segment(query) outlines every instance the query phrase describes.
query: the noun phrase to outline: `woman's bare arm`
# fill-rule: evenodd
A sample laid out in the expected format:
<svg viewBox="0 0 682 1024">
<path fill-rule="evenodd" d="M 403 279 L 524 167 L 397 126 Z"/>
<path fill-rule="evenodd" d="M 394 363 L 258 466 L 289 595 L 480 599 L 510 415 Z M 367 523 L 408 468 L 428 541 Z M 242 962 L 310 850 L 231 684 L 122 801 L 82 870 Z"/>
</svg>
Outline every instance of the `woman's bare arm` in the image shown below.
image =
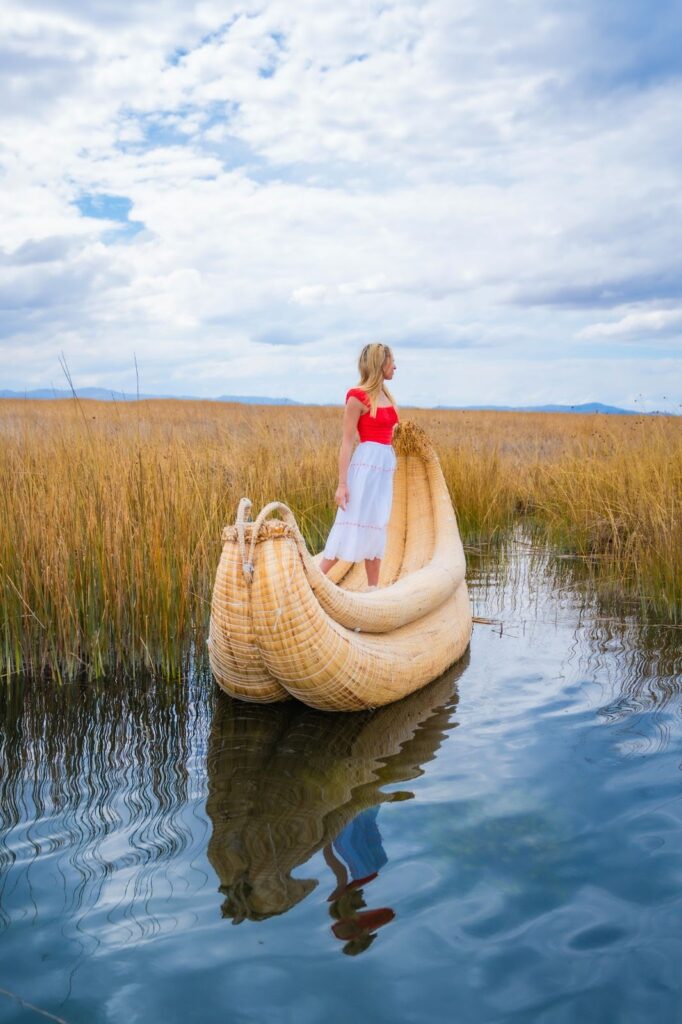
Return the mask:
<svg viewBox="0 0 682 1024">
<path fill-rule="evenodd" d="M 339 455 L 339 482 L 335 497 L 336 504 L 345 510 L 349 497 L 347 482 L 347 475 L 359 418 L 367 409 L 359 399 L 352 396 L 347 401 L 344 412 L 342 440 Z"/>
</svg>

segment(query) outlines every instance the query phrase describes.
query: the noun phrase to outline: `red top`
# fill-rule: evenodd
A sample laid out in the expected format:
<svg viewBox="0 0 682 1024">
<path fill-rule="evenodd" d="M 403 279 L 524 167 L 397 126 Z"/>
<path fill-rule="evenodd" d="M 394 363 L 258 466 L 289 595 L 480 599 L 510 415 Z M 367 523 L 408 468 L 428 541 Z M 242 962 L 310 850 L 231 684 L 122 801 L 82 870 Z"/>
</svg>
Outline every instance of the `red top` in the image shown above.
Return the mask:
<svg viewBox="0 0 682 1024">
<path fill-rule="evenodd" d="M 370 412 L 370 400 L 365 391 L 359 388 L 351 388 L 346 394 L 346 403 L 350 397 L 358 398 L 369 410 L 360 416 L 357 427 L 361 442 L 371 441 L 390 445 L 392 441 L 393 426 L 398 422 L 398 415 L 396 410 L 393 406 L 377 407 L 376 414 L 373 418 Z"/>
</svg>

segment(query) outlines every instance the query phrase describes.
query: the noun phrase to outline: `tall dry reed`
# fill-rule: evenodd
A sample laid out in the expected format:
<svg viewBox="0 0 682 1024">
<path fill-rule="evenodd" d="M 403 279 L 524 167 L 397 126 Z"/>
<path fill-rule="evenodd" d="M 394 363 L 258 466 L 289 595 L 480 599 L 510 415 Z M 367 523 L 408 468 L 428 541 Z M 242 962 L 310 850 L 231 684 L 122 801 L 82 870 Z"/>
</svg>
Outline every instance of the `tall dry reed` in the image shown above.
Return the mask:
<svg viewBox="0 0 682 1024">
<path fill-rule="evenodd" d="M 211 589 L 219 555 L 221 527 L 233 519 L 239 498 L 246 493 L 257 507 L 277 497 L 292 506 L 311 549 L 320 549 L 332 521 L 341 410 L 332 408 L 272 407 L 165 401 L 120 404 L 70 401 L 52 402 L 0 401 L 0 672 L 48 671 L 60 677 L 148 669 L 172 678 L 203 662 Z M 682 476 L 682 423 L 675 419 L 403 410 L 428 429 L 440 453 L 465 540 L 471 544 L 505 537 L 520 517 L 561 552 L 572 552 L 593 564 L 595 581 L 611 595 L 637 600 L 645 609 L 678 622 L 681 610 L 682 542 L 678 523 Z"/>
</svg>

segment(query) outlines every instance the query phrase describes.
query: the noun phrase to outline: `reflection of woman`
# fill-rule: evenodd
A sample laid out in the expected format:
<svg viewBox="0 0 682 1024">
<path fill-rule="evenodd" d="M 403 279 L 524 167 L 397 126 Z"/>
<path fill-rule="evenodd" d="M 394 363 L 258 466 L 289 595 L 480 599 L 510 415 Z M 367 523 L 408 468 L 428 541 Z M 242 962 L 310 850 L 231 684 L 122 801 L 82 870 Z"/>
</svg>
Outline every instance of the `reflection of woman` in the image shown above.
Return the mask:
<svg viewBox="0 0 682 1024">
<path fill-rule="evenodd" d="M 366 950 L 374 940 L 379 928 L 391 922 L 396 916 L 391 908 L 379 908 L 372 910 L 364 910 L 365 905 L 362 889 L 354 889 L 350 887 L 331 905 L 330 912 L 337 919 L 331 930 L 335 937 L 344 942 L 343 952 L 348 955 L 356 955 Z"/>
<path fill-rule="evenodd" d="M 345 861 L 353 883 L 359 885 L 372 879 L 387 861 L 377 823 L 379 807 L 375 805 L 357 815 L 337 836 L 331 844 L 337 854 Z M 348 884 L 347 872 L 344 884 Z"/>
<path fill-rule="evenodd" d="M 390 908 L 366 909 L 362 887 L 372 881 L 387 861 L 377 823 L 379 807 L 375 806 L 362 812 L 347 825 L 332 842 L 324 847 L 323 854 L 326 862 L 333 872 L 337 882 L 336 888 L 327 899 L 331 903 L 330 912 L 335 921 L 332 930 L 335 936 L 346 943 L 343 950 L 347 955 L 356 955 L 368 948 L 375 938 L 377 929 L 395 919 L 394 911 Z"/>
<path fill-rule="evenodd" d="M 209 741 L 207 813 L 213 825 L 207 855 L 220 881 L 223 915 L 233 921 L 260 920 L 288 911 L 315 889 L 318 880 L 292 877 L 292 872 L 322 849 L 338 880 L 333 900 L 342 900 L 355 891 L 364 874 L 377 872 L 386 859 L 376 825 L 377 805 L 406 798 L 409 794 L 381 789 L 422 775 L 422 766 L 434 757 L 449 728 L 457 699 L 455 682 L 466 664 L 466 657 L 437 681 L 399 702 L 373 712 L 334 715 L 292 703 L 279 706 L 258 706 L 218 695 Z M 332 910 L 342 922 L 334 934 L 349 927 L 348 899 Z"/>
</svg>

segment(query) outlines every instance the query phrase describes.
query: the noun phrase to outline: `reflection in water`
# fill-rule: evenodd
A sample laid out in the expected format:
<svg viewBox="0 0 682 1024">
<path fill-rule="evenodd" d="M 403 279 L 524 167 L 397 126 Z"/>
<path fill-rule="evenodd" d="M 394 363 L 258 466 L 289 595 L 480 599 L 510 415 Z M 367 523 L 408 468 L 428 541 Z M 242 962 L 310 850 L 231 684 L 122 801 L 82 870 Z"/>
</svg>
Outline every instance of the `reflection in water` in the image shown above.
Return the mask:
<svg viewBox="0 0 682 1024">
<path fill-rule="evenodd" d="M 152 935 L 160 927 L 150 909 L 155 894 L 174 885 L 162 868 L 174 859 L 180 859 L 192 836 L 181 814 L 190 798 L 190 750 L 206 714 L 205 701 L 197 701 L 201 684 L 179 689 L 141 679 L 129 686 L 89 683 L 60 686 L 50 682 L 25 680 L 0 687 L 0 931 L 27 914 L 38 920 L 43 894 L 31 868 L 38 862 L 53 863 L 60 891 L 50 888 L 49 899 L 60 902 L 64 920 L 75 922 L 82 943 L 96 947 L 101 940 L 96 933 L 85 934 L 82 919 L 108 898 L 106 929 L 121 941 Z"/>
<path fill-rule="evenodd" d="M 456 992 L 458 1014 L 468 1021 L 612 1020 L 640 1024 L 643 1005 L 652 1021 L 677 1020 L 679 988 L 680 755 L 682 695 L 682 630 L 614 618 L 559 562 L 553 567 L 522 546 L 485 564 L 470 557 L 470 588 L 477 614 L 502 624 L 477 626 L 459 705 L 454 674 L 395 706 L 353 715 L 324 715 L 295 704 L 265 709 L 231 702 L 206 679 L 169 686 L 143 678 L 65 686 L 15 679 L 0 687 L 0 1018 L 19 1022 L 26 1008 L 11 1006 L 7 991 L 73 1024 L 98 1020 L 239 1019 L 245 1006 L 255 1020 L 281 1017 L 288 1000 L 310 1018 L 345 1021 L 351 1013 L 393 1019 L 447 1016 Z M 339 952 L 358 954 L 371 945 L 372 957 L 356 956 L 352 989 Z M 226 929 L 218 910 L 234 921 L 271 919 L 252 928 Z M 376 986 L 378 974 L 400 978 L 400 986 Z M 383 805 L 412 795 L 418 797 L 400 809 Z M 443 740 L 460 723 L 452 743 Z"/>
<path fill-rule="evenodd" d="M 608 720 L 621 719 L 632 713 L 652 712 L 660 729 L 659 747 L 665 747 L 669 738 L 663 715 L 680 694 L 682 687 L 682 626 L 641 620 L 636 600 L 632 602 L 629 614 L 623 614 L 623 604 L 610 599 L 604 588 L 596 593 L 591 585 L 589 566 L 579 559 L 545 558 L 541 578 L 553 593 L 560 591 L 583 595 L 580 621 L 576 633 L 576 648 L 580 670 L 584 674 L 608 680 L 605 690 L 606 702 L 600 711 Z"/>
<path fill-rule="evenodd" d="M 292 871 L 321 850 L 337 884 L 329 898 L 335 936 L 346 942 L 345 952 L 354 953 L 368 947 L 378 927 L 393 919 L 392 909 L 364 910 L 363 889 L 387 861 L 376 820 L 380 804 L 412 797 L 410 792 L 385 792 L 381 787 L 407 781 L 422 775 L 422 766 L 433 759 L 446 734 L 456 724 L 451 721 L 457 704 L 456 681 L 468 662 L 466 658 L 432 685 L 400 702 L 369 713 L 337 714 L 316 711 L 294 703 L 281 706 L 253 706 L 219 695 L 209 741 L 207 813 L 214 827 L 207 854 L 220 880 L 223 916 L 238 924 L 245 919 L 260 920 L 289 911 L 316 887 L 317 879 L 292 877 Z"/>
<path fill-rule="evenodd" d="M 352 956 L 367 949 L 374 939 L 378 928 L 393 920 L 395 913 L 391 908 L 366 909 L 362 887 L 375 879 L 387 860 L 377 822 L 379 808 L 378 804 L 362 812 L 353 819 L 331 843 L 327 843 L 324 848 L 324 858 L 336 878 L 337 886 L 328 898 L 331 903 L 330 912 L 335 920 L 332 930 L 337 938 L 346 942 L 342 952 Z"/>
<path fill-rule="evenodd" d="M 569 662 L 584 678 L 599 679 L 603 694 L 603 705 L 597 711 L 603 719 L 613 722 L 626 721 L 646 714 L 648 736 L 638 744 L 637 753 L 667 749 L 671 734 L 670 714 L 680 714 L 679 698 L 682 693 L 682 626 L 641 620 L 636 610 L 625 616 L 622 601 L 610 601 L 605 590 L 595 591 L 588 566 L 584 560 L 558 557 L 526 541 L 519 535 L 513 544 L 502 548 L 495 559 L 470 557 L 469 587 L 476 614 L 494 618 L 503 615 L 499 630 L 514 634 L 527 629 L 538 632 L 565 619 L 575 631 Z"/>
</svg>

